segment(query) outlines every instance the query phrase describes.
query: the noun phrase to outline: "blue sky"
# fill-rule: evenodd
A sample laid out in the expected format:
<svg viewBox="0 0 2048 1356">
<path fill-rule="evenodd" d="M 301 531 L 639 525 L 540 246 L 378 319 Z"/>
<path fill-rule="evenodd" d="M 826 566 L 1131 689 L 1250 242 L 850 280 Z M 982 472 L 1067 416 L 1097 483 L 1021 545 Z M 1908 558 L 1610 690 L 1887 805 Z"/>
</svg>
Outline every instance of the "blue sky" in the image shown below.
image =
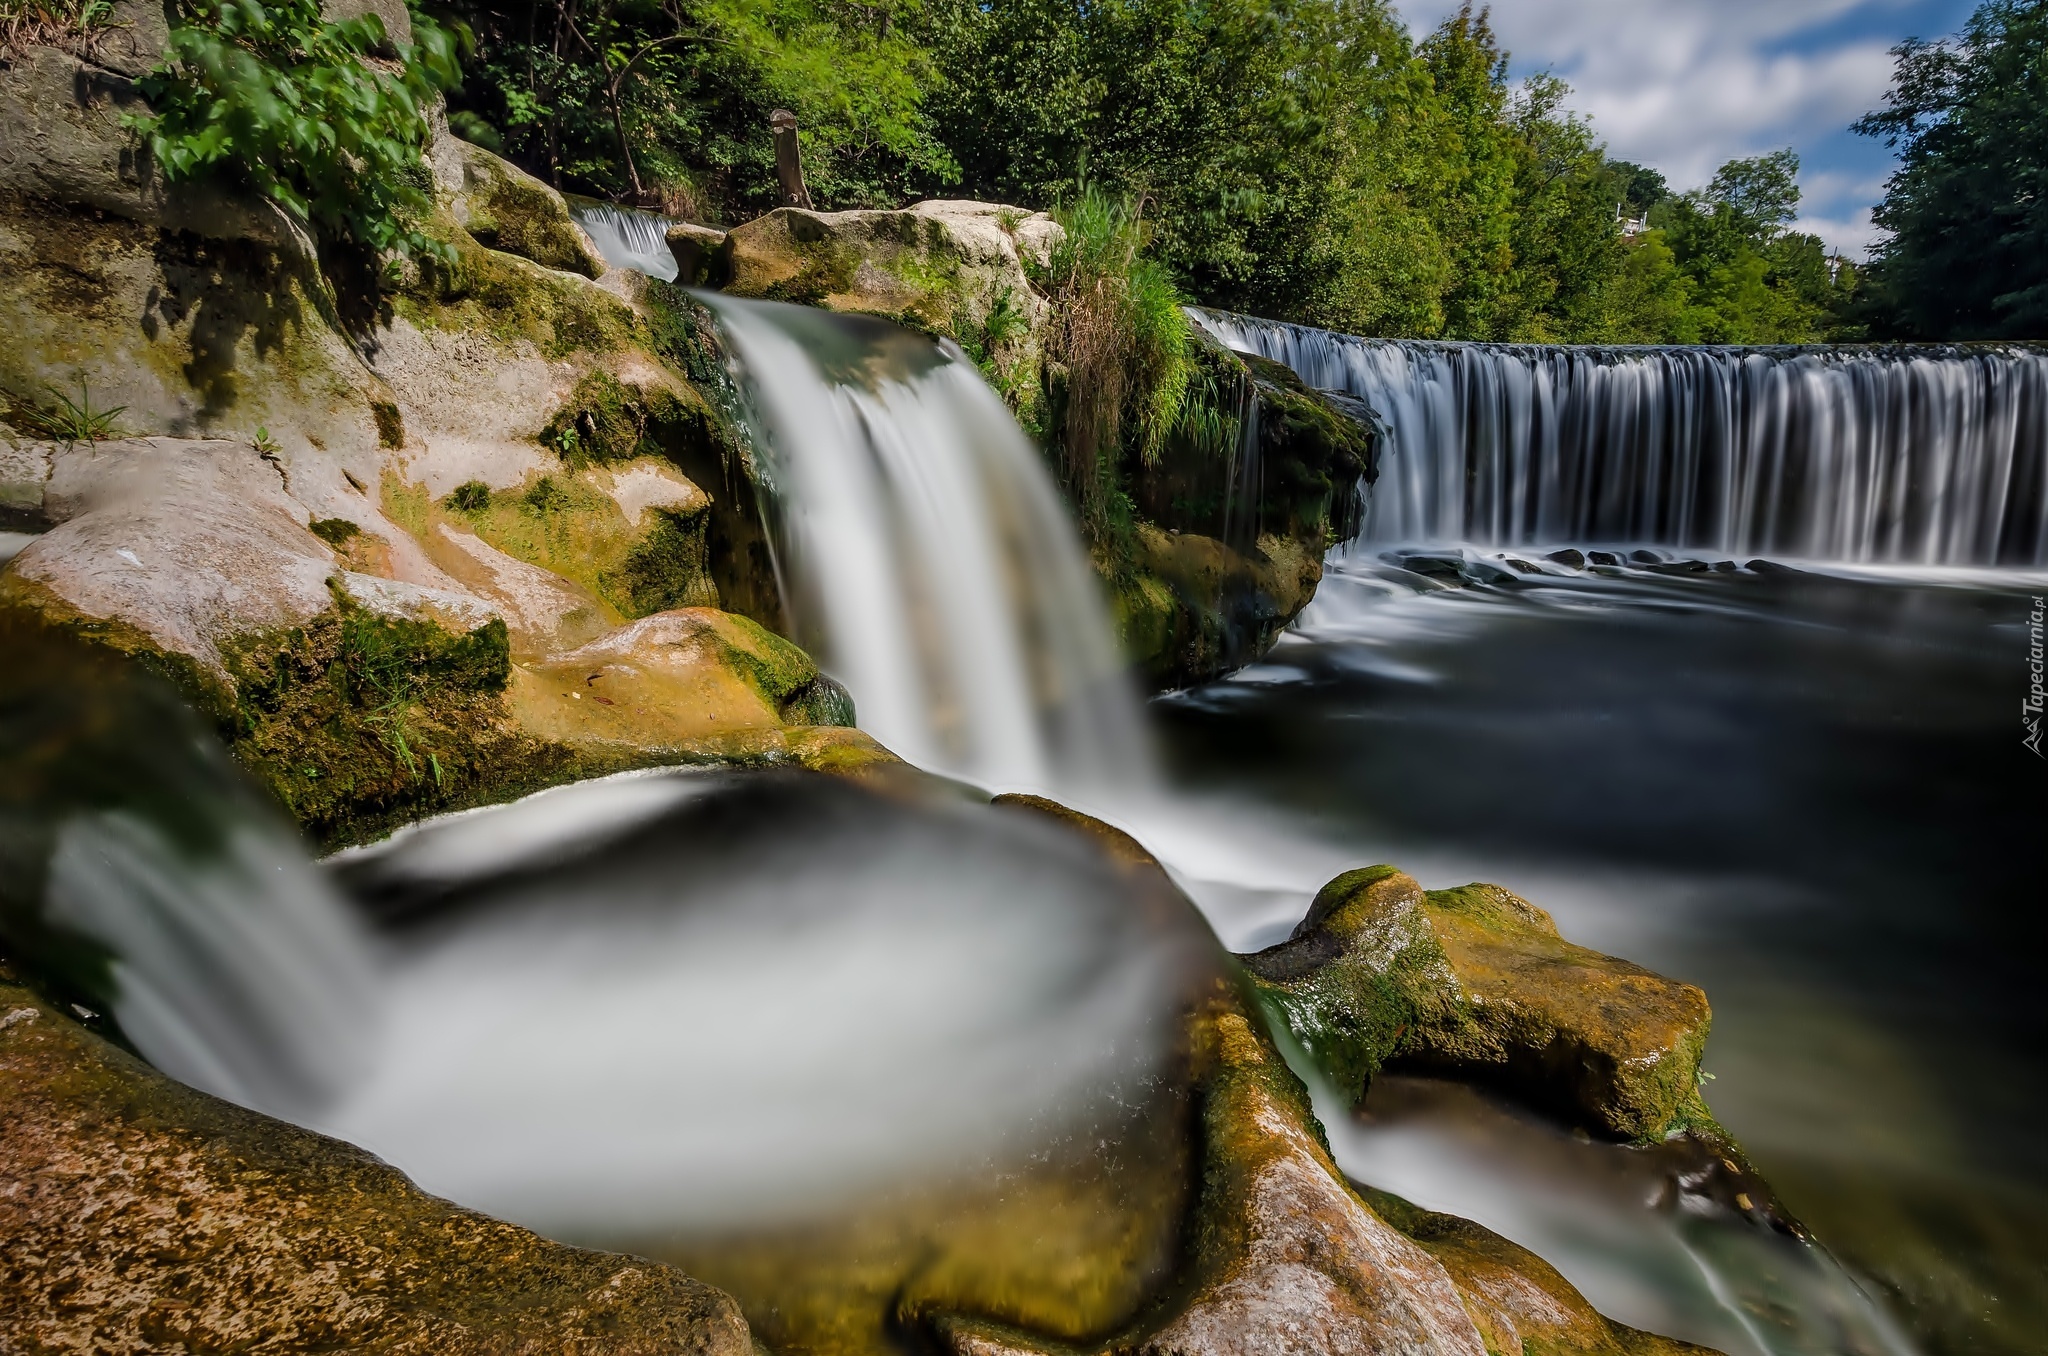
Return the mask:
<svg viewBox="0 0 2048 1356">
<path fill-rule="evenodd" d="M 1959 30 L 1975 0 L 1496 0 L 1492 17 L 1517 77 L 1548 68 L 1574 86 L 1573 107 L 1589 115 L 1614 156 L 1656 166 L 1678 190 L 1702 185 L 1725 160 L 1791 145 L 1802 156 L 1802 228 L 1818 233 L 1834 247 L 1859 256 L 1875 235 L 1868 219 L 1893 159 L 1882 143 L 1848 133 L 1848 123 L 1881 103 L 1893 65 L 1887 49 L 1908 36 L 1936 38 Z M 1396 0 L 1419 35 L 1457 9 L 1457 0 Z"/>
</svg>

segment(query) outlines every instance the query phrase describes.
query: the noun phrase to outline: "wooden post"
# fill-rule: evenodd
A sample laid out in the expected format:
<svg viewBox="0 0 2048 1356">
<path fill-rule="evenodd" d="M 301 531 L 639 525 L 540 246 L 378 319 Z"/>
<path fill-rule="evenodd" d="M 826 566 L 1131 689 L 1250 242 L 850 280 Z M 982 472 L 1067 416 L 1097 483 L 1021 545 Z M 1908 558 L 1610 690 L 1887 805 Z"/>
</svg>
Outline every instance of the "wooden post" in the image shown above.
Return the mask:
<svg viewBox="0 0 2048 1356">
<path fill-rule="evenodd" d="M 782 206 L 813 210 L 813 204 L 803 179 L 799 153 L 797 118 L 793 111 L 778 108 L 771 113 L 770 122 L 773 137 Z"/>
</svg>

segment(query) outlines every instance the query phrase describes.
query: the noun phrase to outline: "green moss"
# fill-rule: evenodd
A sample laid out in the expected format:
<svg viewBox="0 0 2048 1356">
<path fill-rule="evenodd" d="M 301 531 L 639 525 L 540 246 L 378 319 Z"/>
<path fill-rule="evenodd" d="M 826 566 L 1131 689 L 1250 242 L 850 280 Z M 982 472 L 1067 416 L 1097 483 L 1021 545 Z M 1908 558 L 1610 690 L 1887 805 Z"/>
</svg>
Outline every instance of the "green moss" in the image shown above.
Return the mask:
<svg viewBox="0 0 2048 1356">
<path fill-rule="evenodd" d="M 394 402 L 387 400 L 372 400 L 371 405 L 372 413 L 378 432 L 380 446 L 393 449 L 402 448 L 405 442 L 405 435 L 401 411 Z"/>
<path fill-rule="evenodd" d="M 312 519 L 308 525 L 310 531 L 333 547 L 339 548 L 362 533 L 358 525 L 345 518 Z"/>
<path fill-rule="evenodd" d="M 453 263 L 424 263 L 413 280 L 392 299 L 394 310 L 420 327 L 459 333 L 484 333 L 506 344 L 532 343 L 546 359 L 559 360 L 608 354 L 633 344 L 641 328 L 630 307 L 617 298 L 583 281 L 501 252 L 485 249 L 451 223 L 447 227 L 455 243 Z"/>
<path fill-rule="evenodd" d="M 513 173 L 508 166 L 486 162 L 484 171 L 470 190 L 468 232 L 484 247 L 521 256 L 546 268 L 597 277 L 602 269 L 581 240 L 564 202 L 544 186 Z M 470 152 L 472 164 L 483 159 L 479 152 Z"/>
<path fill-rule="evenodd" d="M 653 525 L 628 553 L 615 578 L 614 589 L 623 591 L 629 604 L 629 615 L 642 616 L 675 608 L 718 605 L 718 592 L 707 571 L 707 535 L 710 515 L 702 511 L 686 515 L 658 509 L 652 511 Z"/>
<path fill-rule="evenodd" d="M 541 432 L 540 441 L 558 452 L 571 465 L 618 463 L 639 456 L 668 457 L 672 449 L 720 438 L 725 431 L 697 392 L 685 387 L 686 396 L 662 387 L 646 388 L 624 383 L 600 368 L 587 374 Z"/>
</svg>

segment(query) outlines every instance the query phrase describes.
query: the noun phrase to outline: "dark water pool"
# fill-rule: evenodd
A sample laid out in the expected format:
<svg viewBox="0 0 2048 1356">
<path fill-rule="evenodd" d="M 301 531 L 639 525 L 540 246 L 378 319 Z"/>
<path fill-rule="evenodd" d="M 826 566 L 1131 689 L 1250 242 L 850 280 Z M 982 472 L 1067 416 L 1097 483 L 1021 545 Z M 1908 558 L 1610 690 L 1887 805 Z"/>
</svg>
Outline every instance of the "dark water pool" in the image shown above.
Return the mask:
<svg viewBox="0 0 2048 1356">
<path fill-rule="evenodd" d="M 2022 745 L 2029 614 L 2048 581 L 2007 576 L 1757 570 L 1687 575 L 1610 568 L 1451 588 L 1374 560 L 1335 568 L 1310 611 L 1265 665 L 1155 705 L 1168 762 L 1178 785 L 1312 825 L 1316 837 L 1357 860 L 1395 860 L 1435 887 L 1487 878 L 1550 908 L 1567 936 L 1702 985 L 1715 1005 L 1709 1099 L 1800 1216 L 1876 1292 L 1927 1352 L 2039 1353 L 2048 1339 L 2048 1004 L 2042 984 L 2048 765 Z"/>
</svg>

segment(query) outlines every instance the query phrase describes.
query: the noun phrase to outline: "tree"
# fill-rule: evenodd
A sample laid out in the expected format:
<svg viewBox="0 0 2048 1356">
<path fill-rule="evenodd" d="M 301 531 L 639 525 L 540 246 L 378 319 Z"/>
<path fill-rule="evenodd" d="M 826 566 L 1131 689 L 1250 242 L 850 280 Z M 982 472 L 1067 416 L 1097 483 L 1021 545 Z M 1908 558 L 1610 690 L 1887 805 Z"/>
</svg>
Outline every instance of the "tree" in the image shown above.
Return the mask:
<svg viewBox="0 0 2048 1356">
<path fill-rule="evenodd" d="M 1958 37 L 1931 43 L 1913 39 L 1893 49 L 1896 71 L 1883 108 L 1858 120 L 1853 129 L 1898 149 L 1901 160 L 1874 218 L 1891 236 L 1878 247 L 1870 274 L 1873 328 L 1905 337 L 1959 339 L 2048 337 L 2048 0 L 1988 0 L 1977 8 Z"/>
</svg>

